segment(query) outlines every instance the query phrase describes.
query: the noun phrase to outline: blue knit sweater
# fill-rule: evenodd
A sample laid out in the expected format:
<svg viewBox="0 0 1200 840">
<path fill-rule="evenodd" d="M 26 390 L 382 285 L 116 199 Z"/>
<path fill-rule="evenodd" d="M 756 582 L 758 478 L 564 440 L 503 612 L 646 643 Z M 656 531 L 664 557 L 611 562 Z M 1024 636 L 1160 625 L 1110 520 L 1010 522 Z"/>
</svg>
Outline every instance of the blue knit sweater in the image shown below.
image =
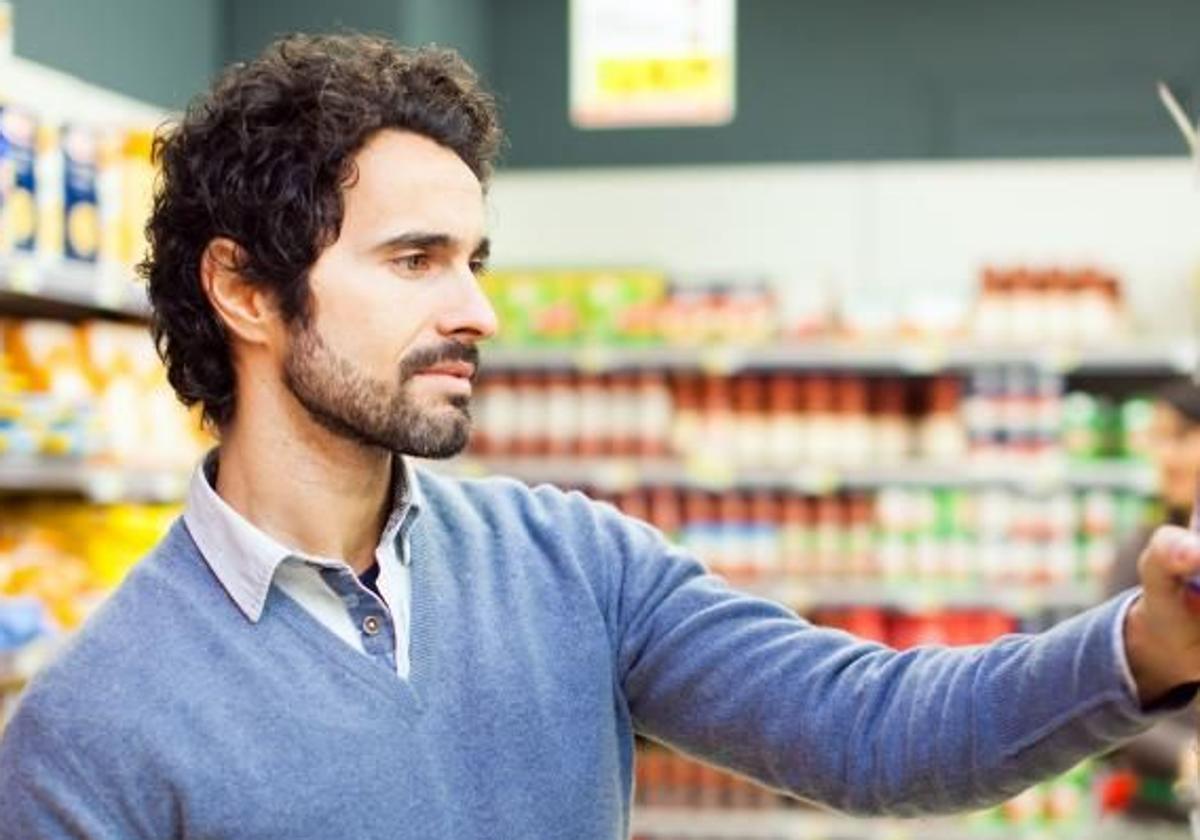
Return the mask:
<svg viewBox="0 0 1200 840">
<path fill-rule="evenodd" d="M 248 622 L 215 579 L 182 523 L 136 569 L 69 648 L 31 687 L 0 744 L 0 840 L 235 838 L 305 840 L 411 838 L 557 838 L 615 840 L 629 833 L 634 732 L 640 732 L 774 786 L 851 811 L 910 814 L 968 808 L 999 800 L 1146 725 L 1124 681 L 1113 632 L 1122 604 L 1114 601 L 1036 637 L 1012 637 L 983 649 L 893 651 L 808 625 L 779 605 L 733 592 L 649 528 L 578 495 L 501 480 L 457 481 L 420 473 L 427 509 L 412 531 L 412 672 L 409 681 L 350 648 L 275 588 L 259 623 Z"/>
</svg>

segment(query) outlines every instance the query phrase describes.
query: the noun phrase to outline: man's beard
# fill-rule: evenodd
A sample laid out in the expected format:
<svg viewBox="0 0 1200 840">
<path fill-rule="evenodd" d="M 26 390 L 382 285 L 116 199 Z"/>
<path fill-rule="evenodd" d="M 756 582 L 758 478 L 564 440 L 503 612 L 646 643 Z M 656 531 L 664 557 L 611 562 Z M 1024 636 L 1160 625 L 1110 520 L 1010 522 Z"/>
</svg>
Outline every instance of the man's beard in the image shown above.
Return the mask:
<svg viewBox="0 0 1200 840">
<path fill-rule="evenodd" d="M 461 452 L 468 442 L 471 426 L 468 397 L 455 394 L 434 405 L 420 405 L 409 390 L 413 376 L 437 364 L 450 361 L 465 361 L 478 368 L 478 351 L 475 346 L 452 341 L 433 348 L 414 349 L 402 361 L 395 381 L 389 382 L 369 377 L 325 343 L 313 324 L 298 324 L 293 330 L 283 369 L 283 383 L 317 423 L 336 435 L 364 445 L 424 458 L 448 458 Z"/>
</svg>

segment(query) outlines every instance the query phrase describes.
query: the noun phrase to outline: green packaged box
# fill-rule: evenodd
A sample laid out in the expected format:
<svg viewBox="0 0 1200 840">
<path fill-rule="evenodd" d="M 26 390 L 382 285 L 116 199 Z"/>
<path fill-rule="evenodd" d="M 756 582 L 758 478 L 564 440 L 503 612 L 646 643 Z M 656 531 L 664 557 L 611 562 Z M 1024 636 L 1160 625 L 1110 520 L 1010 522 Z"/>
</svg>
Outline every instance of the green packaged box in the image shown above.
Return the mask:
<svg viewBox="0 0 1200 840">
<path fill-rule="evenodd" d="M 618 270 L 597 270 L 581 272 L 577 275 L 584 315 L 584 337 L 589 343 L 626 345 L 650 343 L 660 338 L 658 315 L 665 298 L 667 284 L 664 274 L 652 270 L 622 269 Z"/>
<path fill-rule="evenodd" d="M 571 272 L 544 270 L 489 271 L 481 280 L 485 292 L 493 303 L 500 321 L 499 341 L 509 344 L 525 345 L 567 344 L 577 342 L 581 334 L 582 321 L 577 277 Z"/>
</svg>

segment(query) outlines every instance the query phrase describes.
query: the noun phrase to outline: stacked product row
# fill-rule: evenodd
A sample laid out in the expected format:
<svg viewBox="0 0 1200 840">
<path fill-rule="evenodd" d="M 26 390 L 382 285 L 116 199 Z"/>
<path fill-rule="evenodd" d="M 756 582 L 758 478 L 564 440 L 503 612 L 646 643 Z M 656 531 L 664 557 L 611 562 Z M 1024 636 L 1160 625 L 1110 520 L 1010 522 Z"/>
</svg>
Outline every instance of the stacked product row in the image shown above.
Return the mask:
<svg viewBox="0 0 1200 840">
<path fill-rule="evenodd" d="M 1111 567 L 1122 539 L 1141 525 L 1146 515 L 1146 499 L 1135 494 L 1102 490 L 1031 494 L 1009 489 L 888 488 L 873 494 L 811 496 L 771 489 L 712 491 L 653 486 L 609 495 L 595 490 L 591 495 L 611 502 L 630 515 L 650 522 L 717 572 L 737 582 L 792 581 L 807 585 L 854 582 L 912 586 L 937 583 L 1004 584 L 1028 586 L 1098 583 Z"/>
<path fill-rule="evenodd" d="M 846 631 L 860 638 L 877 642 L 901 650 L 923 645 L 943 645 L 956 646 L 985 644 L 1003 635 L 1020 632 L 1037 632 L 1067 619 L 1077 612 L 1078 607 L 1046 606 L 1033 610 L 1023 610 L 1019 616 L 998 608 L 984 608 L 906 609 L 875 606 L 850 606 L 846 607 L 819 607 L 801 611 L 814 623 Z"/>
<path fill-rule="evenodd" d="M 144 127 L 99 127 L 82 124 L 58 125 L 40 118 L 35 109 L 16 104 L 0 104 L 0 256 L 27 255 L 49 263 L 63 258 L 126 270 L 142 258 L 145 245 L 143 229 L 150 210 L 155 169 L 151 159 L 152 132 Z"/>
<path fill-rule="evenodd" d="M 1051 270 L 987 268 L 983 271 L 978 298 L 971 322 L 971 333 L 981 342 L 1029 345 L 1041 342 L 1060 344 L 1104 342 L 1120 336 L 1128 329 L 1128 317 L 1120 280 L 1110 273 L 1094 269 Z"/>
<path fill-rule="evenodd" d="M 922 379 L 852 375 L 777 373 L 727 376 L 647 371 L 589 374 L 565 372 L 492 373 L 480 381 L 473 409 L 477 421 L 473 452 L 489 456 L 638 456 L 709 457 L 744 466 L 836 465 L 857 466 L 900 463 L 915 459 L 944 463 L 964 461 L 1034 464 L 1061 458 L 1144 458 L 1148 447 L 1149 404 L 1143 399 L 1126 400 L 1116 408 L 1086 394 L 1065 393 L 1063 378 L 1022 366 L 981 369 L 968 377 L 944 376 Z"/>
<path fill-rule="evenodd" d="M 499 342 L 518 345 L 550 345 L 593 344 L 615 346 L 665 343 L 685 346 L 709 343 L 757 343 L 775 338 L 779 331 L 777 298 L 771 288 L 761 283 L 671 284 L 661 271 L 636 269 L 597 269 L 589 270 L 493 270 L 484 275 L 482 283 L 500 318 Z"/>
<path fill-rule="evenodd" d="M 76 325 L 57 321 L 29 319 L 0 321 L 0 458 L 68 457 L 112 464 L 179 468 L 193 463 L 206 443 L 196 418 L 179 405 L 167 383 L 163 367 L 145 327 L 98 321 Z"/>
<path fill-rule="evenodd" d="M 812 806 L 762 787 L 737 775 L 720 770 L 650 742 L 640 742 L 637 753 L 635 799 L 639 806 L 657 808 L 684 808 L 704 811 L 786 809 L 803 812 Z M 1008 836 L 1004 832 L 1038 829 L 1054 832 L 1082 828 L 1097 815 L 1095 789 L 1100 781 L 1093 765 L 1084 763 L 1055 779 L 1035 786 L 999 806 L 970 816 L 964 820 L 965 831 L 996 832 L 996 836 Z M 665 840 L 666 835 L 642 833 L 637 836 Z"/>
<path fill-rule="evenodd" d="M 965 339 L 988 345 L 1065 346 L 1106 342 L 1128 335 L 1129 315 L 1120 280 L 1110 273 L 1087 267 L 990 267 L 981 272 L 974 300 L 948 293 L 940 297 L 888 301 L 885 294 L 844 296 L 826 293 L 802 303 L 791 301 L 771 284 L 742 277 L 714 282 L 669 277 L 653 269 L 566 269 L 494 270 L 484 278 L 485 288 L 501 317 L 501 342 L 529 346 L 666 344 L 680 346 L 726 343 L 744 345 L 783 340 L 899 341 Z"/>
<path fill-rule="evenodd" d="M 49 499 L 20 501 L 11 499 L 0 501 L 0 658 L 43 636 L 75 628 L 124 575 L 161 537 L 179 507 L 167 505 L 100 505 Z"/>
</svg>

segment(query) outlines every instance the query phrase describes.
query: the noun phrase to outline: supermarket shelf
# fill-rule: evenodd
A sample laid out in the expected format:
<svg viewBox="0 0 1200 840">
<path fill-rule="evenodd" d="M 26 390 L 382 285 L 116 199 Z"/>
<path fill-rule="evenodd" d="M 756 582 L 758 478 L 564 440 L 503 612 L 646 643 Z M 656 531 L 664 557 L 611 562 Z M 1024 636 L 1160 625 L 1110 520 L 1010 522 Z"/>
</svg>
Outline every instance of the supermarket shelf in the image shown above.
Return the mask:
<svg viewBox="0 0 1200 840">
<path fill-rule="evenodd" d="M 122 272 L 102 271 L 95 266 L 63 260 L 52 263 L 44 263 L 32 258 L 10 257 L 0 259 L 0 291 L 27 313 L 34 314 L 41 309 L 48 315 L 60 314 L 64 309 L 83 314 L 101 314 L 143 319 L 149 318 L 150 309 L 144 288 Z"/>
<path fill-rule="evenodd" d="M 654 838 L 737 838 L 741 840 L 774 840 L 808 838 L 827 840 L 874 840 L 878 838 L 901 840 L 908 838 L 926 840 L 959 840 L 966 836 L 961 823 L 939 821 L 921 821 L 912 823 L 908 833 L 902 833 L 903 824 L 893 821 L 858 820 L 847 817 L 809 810 L 733 810 L 642 807 L 634 809 L 632 822 L 634 835 L 644 834 Z"/>
<path fill-rule="evenodd" d="M 100 503 L 123 501 L 166 502 L 178 501 L 183 498 L 190 475 L 187 470 L 164 468 L 128 468 L 90 464 L 73 460 L 0 458 L 0 491 L 51 493 L 78 495 Z"/>
<path fill-rule="evenodd" d="M 676 459 L 536 457 L 489 458 L 466 456 L 447 462 L 426 462 L 431 468 L 466 478 L 494 474 L 511 476 L 528 482 L 592 487 L 613 493 L 648 485 L 691 486 L 713 489 L 730 488 L 779 488 L 820 495 L 842 489 L 869 489 L 888 486 L 936 486 L 959 487 L 1010 486 L 1033 491 L 1047 491 L 1065 487 L 1119 489 L 1150 494 L 1154 487 L 1154 474 L 1147 465 L 1136 462 L 1096 462 L 1069 464 L 1060 461 L 1037 465 L 977 464 L 944 464 L 918 461 L 893 465 L 854 467 L 827 467 L 799 466 L 791 469 L 741 468 L 728 463 L 696 460 L 683 462 Z"/>
<path fill-rule="evenodd" d="M 981 609 L 998 610 L 1022 617 L 1045 611 L 1076 612 L 1093 606 L 1103 601 L 1104 593 L 1098 585 L 1077 583 L 1035 586 L 997 583 L 965 582 L 956 584 L 932 582 L 863 583 L 840 581 L 823 582 L 802 580 L 735 583 L 736 588 L 805 611 L 813 608 L 872 607 L 896 610 L 907 613 L 922 613 L 947 609 Z"/>
<path fill-rule="evenodd" d="M 1186 829 L 1166 829 L 1144 828 L 1117 820 L 1089 821 L 1082 825 L 1051 828 L 1037 826 L 1024 829 L 1016 826 L 974 825 L 967 817 L 905 820 L 889 819 L 858 819 L 806 809 L 786 810 L 702 810 L 682 808 L 639 807 L 632 812 L 633 833 L 651 838 L 670 838 L 676 840 L 687 838 L 753 840 L 972 840 L 976 838 L 1018 840 L 1022 838 L 1112 840 L 1158 840 L 1187 838 Z"/>
<path fill-rule="evenodd" d="M 827 342 L 753 346 L 651 347 L 507 347 L 499 345 L 484 352 L 485 369 L 514 371 L 569 370 L 588 372 L 647 369 L 664 370 L 699 370 L 710 373 L 729 374 L 747 370 L 830 370 L 891 372 L 916 375 L 986 366 L 1022 364 L 1060 373 L 1159 373 L 1168 374 L 1192 372 L 1200 349 L 1192 338 L 1088 346 L 991 347 L 964 343 L 896 343 L 873 345 Z"/>
<path fill-rule="evenodd" d="M 6 91 L 21 91 L 21 101 L 36 103 L 39 113 L 46 119 L 59 123 L 74 121 L 96 125 L 138 123 L 155 127 L 171 114 L 161 108 L 115 92 L 64 72 L 18 56 L 0 56 L 0 75 L 5 81 Z"/>
</svg>

